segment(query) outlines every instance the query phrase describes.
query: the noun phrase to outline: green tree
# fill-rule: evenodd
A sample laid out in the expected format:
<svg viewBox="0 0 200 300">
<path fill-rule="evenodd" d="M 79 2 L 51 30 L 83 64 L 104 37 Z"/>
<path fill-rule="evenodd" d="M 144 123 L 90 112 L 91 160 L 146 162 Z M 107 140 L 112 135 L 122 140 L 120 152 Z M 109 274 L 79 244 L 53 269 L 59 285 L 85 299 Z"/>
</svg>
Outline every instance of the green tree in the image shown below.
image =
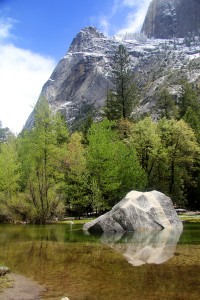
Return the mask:
<svg viewBox="0 0 200 300">
<path fill-rule="evenodd" d="M 186 81 L 185 80 L 182 84 L 182 95 L 180 98 L 179 104 L 180 116 L 194 131 L 196 135 L 198 142 L 200 142 L 200 103 L 198 95 L 198 90 L 191 85 L 193 84 L 191 84 Z"/>
<path fill-rule="evenodd" d="M 19 193 L 20 186 L 19 185 L 21 172 L 20 170 L 20 166 L 16 149 L 16 143 L 13 138 L 1 144 L 0 151 L 0 212 L 0 219 L 8 219 L 13 220 L 13 211 L 15 211 L 14 207 L 16 206 L 16 198 Z"/>
<path fill-rule="evenodd" d="M 198 142 L 200 143 L 200 111 L 196 110 L 196 111 L 189 106 L 184 116 L 183 115 L 183 119 L 194 131 Z"/>
<path fill-rule="evenodd" d="M 65 180 L 66 188 L 65 186 L 66 196 L 66 202 L 69 212 L 73 212 L 73 214 L 77 214 L 79 216 L 87 211 L 90 204 L 89 197 L 89 178 L 87 170 L 86 157 L 86 151 L 84 146 L 82 142 L 83 140 L 83 135 L 75 131 L 71 136 L 68 144 L 64 162 L 65 162 Z"/>
<path fill-rule="evenodd" d="M 118 148 L 117 153 L 118 159 L 118 163 L 120 167 L 119 170 L 118 177 L 120 181 L 120 187 L 118 191 L 119 200 L 128 192 L 132 190 L 141 190 L 145 188 L 147 184 L 147 178 L 146 173 L 142 168 L 139 163 L 136 151 L 134 145 L 131 146 L 126 144 L 122 141 L 118 141 Z"/>
<path fill-rule="evenodd" d="M 139 164 L 137 159 L 135 150 L 122 142 L 119 138 L 116 131 L 113 130 L 117 123 L 106 120 L 92 125 L 88 135 L 89 144 L 87 150 L 87 157 L 88 167 L 92 180 L 94 180 L 95 190 L 100 190 L 102 198 L 101 207 L 109 208 L 121 199 L 123 195 L 132 189 L 142 189 L 146 183 L 146 177 Z M 100 194 L 98 191 L 98 198 Z"/>
<path fill-rule="evenodd" d="M 64 145 L 68 137 L 68 133 L 63 118 L 59 115 L 53 115 L 46 100 L 42 99 L 36 107 L 35 116 L 35 124 L 33 129 L 29 132 L 25 132 L 20 142 L 20 153 L 22 168 L 24 173 L 23 184 L 26 189 L 26 198 L 31 208 L 28 215 L 29 220 L 42 224 L 62 212 L 64 208 L 63 201 L 64 176 L 63 163 L 65 151 Z"/>
<path fill-rule="evenodd" d="M 133 110 L 137 103 L 136 92 L 136 88 L 133 82 L 133 78 L 132 74 L 130 58 L 127 50 L 125 46 L 120 45 L 118 49 L 115 54 L 113 61 L 113 65 L 111 77 L 113 87 L 112 91 L 108 91 L 105 111 L 106 117 L 110 120 L 115 120 L 123 118 L 129 118 Z"/>
<path fill-rule="evenodd" d="M 171 120 L 162 119 L 158 124 L 162 143 L 166 156 L 166 161 L 164 165 L 163 171 L 165 175 L 165 179 L 167 182 L 167 191 L 169 195 L 173 196 L 174 201 L 179 204 L 187 202 L 187 189 L 194 184 L 193 178 L 193 174 L 194 168 L 199 157 L 199 147 L 196 140 L 195 135 L 192 129 L 183 120 L 177 121 L 173 119 Z"/>
<path fill-rule="evenodd" d="M 103 199 L 102 193 L 98 185 L 98 183 L 95 178 L 91 178 L 90 189 L 90 194 L 91 204 L 92 210 L 96 212 L 96 214 L 103 210 L 105 206 Z"/>
<path fill-rule="evenodd" d="M 19 190 L 20 168 L 20 166 L 18 160 L 15 141 L 12 139 L 2 144 L 0 148 L 0 189 L 4 194 L 5 198 L 9 201 L 12 197 L 15 192 Z"/>
<path fill-rule="evenodd" d="M 183 81 L 182 84 L 182 95 L 179 100 L 179 112 L 180 118 L 183 118 L 185 115 L 189 107 L 192 111 L 198 113 L 199 117 L 200 115 L 200 103 L 198 99 L 198 96 L 197 89 L 194 88 L 191 84 L 186 81 Z"/>
<path fill-rule="evenodd" d="M 14 138 L 14 134 L 12 133 L 8 127 L 4 128 L 2 127 L 2 123 L 0 120 L 0 143 L 4 142 L 10 139 Z"/>
<path fill-rule="evenodd" d="M 157 104 L 156 108 L 159 113 L 158 113 L 160 117 L 161 118 L 165 117 L 166 119 L 177 118 L 178 114 L 178 109 L 176 104 L 172 96 L 171 96 L 166 88 L 164 88 L 159 94 L 157 100 Z"/>
<path fill-rule="evenodd" d="M 151 117 L 147 117 L 137 123 L 133 124 L 129 140 L 130 144 L 134 145 L 136 149 L 140 164 L 145 171 L 147 175 L 150 186 L 154 180 L 155 182 L 154 170 L 158 165 L 163 158 L 164 153 L 163 153 L 161 140 L 158 131 L 157 124 L 152 121 Z"/>
</svg>

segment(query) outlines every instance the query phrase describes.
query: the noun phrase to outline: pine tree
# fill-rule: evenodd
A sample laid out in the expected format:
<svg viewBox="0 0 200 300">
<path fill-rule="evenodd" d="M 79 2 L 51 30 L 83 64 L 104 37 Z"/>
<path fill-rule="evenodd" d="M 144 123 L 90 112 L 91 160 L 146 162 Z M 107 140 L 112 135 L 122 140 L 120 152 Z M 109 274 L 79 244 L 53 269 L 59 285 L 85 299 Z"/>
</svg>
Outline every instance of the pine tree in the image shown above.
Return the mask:
<svg viewBox="0 0 200 300">
<path fill-rule="evenodd" d="M 178 115 L 178 109 L 174 100 L 165 87 L 160 93 L 158 96 L 157 105 L 157 107 L 156 107 L 159 111 L 159 115 L 161 118 L 165 117 L 166 119 L 170 119 L 174 117 L 175 119 Z"/>
<path fill-rule="evenodd" d="M 199 114 L 200 117 L 200 103 L 198 97 L 197 89 L 194 88 L 191 84 L 186 81 L 183 81 L 182 84 L 182 95 L 179 101 L 179 110 L 180 118 L 183 118 L 187 111 L 189 107 L 195 112 Z"/>
<path fill-rule="evenodd" d="M 133 78 L 130 63 L 130 58 L 127 50 L 124 45 L 120 45 L 114 57 L 113 62 L 113 66 L 111 75 L 111 79 L 113 84 L 113 89 L 108 92 L 106 106 L 105 110 L 107 118 L 110 120 L 117 120 L 122 118 L 124 119 L 130 117 L 133 110 L 137 103 L 136 96 L 136 90 L 135 86 L 133 82 Z"/>
<path fill-rule="evenodd" d="M 180 118 L 182 118 L 194 131 L 197 138 L 198 142 L 200 141 L 200 104 L 198 94 L 198 90 L 191 84 L 186 81 L 182 81 L 182 96 L 180 97 L 179 104 L 179 112 Z"/>
</svg>

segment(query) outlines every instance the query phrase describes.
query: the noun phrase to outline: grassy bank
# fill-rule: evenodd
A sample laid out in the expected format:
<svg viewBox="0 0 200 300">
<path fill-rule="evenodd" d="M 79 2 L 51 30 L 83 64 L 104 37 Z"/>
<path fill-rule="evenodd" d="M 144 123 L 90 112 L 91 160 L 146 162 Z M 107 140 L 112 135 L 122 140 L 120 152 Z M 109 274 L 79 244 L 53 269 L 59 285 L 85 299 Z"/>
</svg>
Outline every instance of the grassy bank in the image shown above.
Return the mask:
<svg viewBox="0 0 200 300">
<path fill-rule="evenodd" d="M 1 293 L 4 289 L 9 288 L 13 286 L 13 282 L 9 275 L 10 274 L 7 274 L 3 276 L 0 276 L 0 291 Z"/>
<path fill-rule="evenodd" d="M 180 214 L 179 216 L 182 221 L 186 222 L 195 223 L 200 222 L 200 214 L 187 213 L 185 214 Z"/>
<path fill-rule="evenodd" d="M 84 224 L 93 220 L 94 220 L 94 218 L 80 219 L 76 219 L 73 218 L 65 220 L 56 222 L 59 224 Z"/>
<path fill-rule="evenodd" d="M 195 222 L 200 222 L 200 214 L 199 214 L 192 212 L 187 212 L 189 213 L 180 214 L 178 215 L 181 220 L 186 222 L 197 223 Z M 69 219 L 57 222 L 60 224 L 84 224 L 93 220 L 95 219 L 93 218 L 89 218 L 77 220 L 77 219 L 72 218 L 70 219 Z"/>
</svg>

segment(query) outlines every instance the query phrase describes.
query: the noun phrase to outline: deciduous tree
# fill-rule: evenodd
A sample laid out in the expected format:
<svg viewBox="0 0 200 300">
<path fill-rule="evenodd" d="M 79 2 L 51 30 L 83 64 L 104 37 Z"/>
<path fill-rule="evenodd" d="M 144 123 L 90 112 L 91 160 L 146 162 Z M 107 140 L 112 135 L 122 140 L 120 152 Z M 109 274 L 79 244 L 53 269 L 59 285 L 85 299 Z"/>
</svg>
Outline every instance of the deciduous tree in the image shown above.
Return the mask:
<svg viewBox="0 0 200 300">
<path fill-rule="evenodd" d="M 13 138 L 1 144 L 0 149 L 0 219 L 4 218 L 4 220 L 13 218 L 12 212 L 16 210 L 14 208 L 16 205 L 16 197 L 19 193 L 20 187 L 19 182 L 20 184 L 20 177 L 21 173 L 20 166 L 16 149 L 16 143 Z"/>
<path fill-rule="evenodd" d="M 87 153 L 88 168 L 92 179 L 95 180 L 95 184 L 101 192 L 102 196 L 102 201 L 104 204 L 105 208 L 109 208 L 118 201 L 129 191 L 133 189 L 140 189 L 144 187 L 146 183 L 146 177 L 139 164 L 137 159 L 135 150 L 133 147 L 129 147 L 120 140 L 116 132 L 113 128 L 116 124 L 105 119 L 104 122 L 93 124 L 89 131 L 88 138 L 89 143 Z"/>
<path fill-rule="evenodd" d="M 131 134 L 129 140 L 130 144 L 134 145 L 136 149 L 139 160 L 142 167 L 145 171 L 148 177 L 149 183 L 151 182 L 152 173 L 157 166 L 159 162 L 163 159 L 163 153 L 161 140 L 158 131 L 157 125 L 156 123 L 152 121 L 151 117 L 146 117 L 146 118 L 138 122 L 133 124 L 132 127 Z"/>
<path fill-rule="evenodd" d="M 90 206 L 89 191 L 90 190 L 89 183 L 89 175 L 87 170 L 86 157 L 86 152 L 85 147 L 82 142 L 83 140 L 83 134 L 76 132 L 71 135 L 68 143 L 64 163 L 65 161 L 65 191 L 66 203 L 69 211 L 74 213 L 74 214 L 79 216 L 84 213 L 88 211 L 88 206 Z"/>
<path fill-rule="evenodd" d="M 64 174 L 63 167 L 64 151 L 63 144 L 67 141 L 68 133 L 62 117 L 58 115 L 53 115 L 46 100 L 42 99 L 36 108 L 35 117 L 35 124 L 33 129 L 29 132 L 25 132 L 21 142 L 21 158 L 22 168 L 25 174 L 24 183 L 26 190 L 27 200 L 30 205 L 31 209 L 28 217 L 33 221 L 39 223 L 45 223 L 45 222 L 63 211 L 64 207 L 63 202 L 64 198 L 63 196 Z"/>
<path fill-rule="evenodd" d="M 187 188 L 194 184 L 193 180 L 192 175 L 196 162 L 199 158 L 199 146 L 196 140 L 195 135 L 192 129 L 183 120 L 177 121 L 173 119 L 171 120 L 162 119 L 159 123 L 159 128 L 161 140 L 166 153 L 166 160 L 163 171 L 165 173 L 165 177 L 168 183 L 168 193 L 173 196 L 174 201 L 177 203 L 184 203 L 186 200 L 187 192 Z"/>
</svg>

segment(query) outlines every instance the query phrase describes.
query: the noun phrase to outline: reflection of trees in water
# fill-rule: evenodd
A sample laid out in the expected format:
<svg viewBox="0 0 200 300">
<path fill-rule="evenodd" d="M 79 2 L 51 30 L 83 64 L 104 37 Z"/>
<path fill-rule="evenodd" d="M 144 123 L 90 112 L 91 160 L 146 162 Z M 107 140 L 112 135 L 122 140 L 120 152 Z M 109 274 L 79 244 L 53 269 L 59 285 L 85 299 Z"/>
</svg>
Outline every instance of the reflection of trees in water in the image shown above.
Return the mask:
<svg viewBox="0 0 200 300">
<path fill-rule="evenodd" d="M 25 252 L 26 253 L 27 263 L 27 267 L 31 269 L 30 273 L 38 280 L 42 281 L 46 280 L 44 279 L 49 276 L 49 273 L 53 274 L 53 273 L 55 269 L 54 265 L 59 263 L 59 258 L 62 253 L 62 248 L 59 243 L 55 240 L 54 241 L 48 240 L 48 238 L 47 237 L 43 237 L 40 241 L 34 242 L 26 243 L 27 248 Z"/>
<path fill-rule="evenodd" d="M 109 233 L 104 233 L 101 238 L 102 242 L 107 244 L 114 249 L 122 254 L 128 262 L 134 266 L 137 266 L 145 264 L 161 264 L 170 259 L 175 254 L 176 246 L 179 240 L 182 230 L 170 229 L 165 229 L 160 231 L 150 231 L 127 233 L 117 233 L 113 234 Z"/>
<path fill-rule="evenodd" d="M 9 226 L 8 231 L 4 230 L 7 234 L 3 235 L 2 231 L 0 231 L 1 242 L 0 245 L 0 261 L 1 261 L 8 265 L 12 272 L 17 272 L 38 280 L 42 280 L 46 277 L 48 277 L 48 273 L 53 272 L 55 268 L 55 264 L 60 262 L 60 254 L 64 252 L 62 244 L 58 242 L 61 238 L 62 234 L 64 237 L 64 231 L 60 232 L 56 228 L 56 226 L 50 226 L 46 227 L 38 226 Z"/>
<path fill-rule="evenodd" d="M 159 245 L 163 245 L 163 250 L 170 255 L 168 246 L 175 250 L 178 239 L 178 235 L 165 231 L 161 231 L 152 235 L 149 232 L 121 234 L 98 236 L 80 236 L 79 240 L 77 231 L 68 232 L 66 227 L 63 225 L 62 238 L 56 229 L 54 233 L 50 233 L 51 227 L 44 229 L 42 233 L 37 229 L 40 236 L 36 239 L 36 232 L 34 232 L 34 238 L 30 239 L 26 238 L 19 241 L 11 239 L 5 239 L 3 244 L 0 242 L 0 260 L 6 264 L 13 272 L 22 274 L 44 285 L 47 289 L 44 299 L 61 299 L 64 295 L 72 299 L 117 300 L 122 299 L 130 300 L 137 299 L 143 300 L 152 299 L 180 299 L 178 294 L 181 285 L 181 300 L 196 299 L 194 293 L 199 293 L 199 288 L 194 285 L 198 283 L 200 270 L 197 253 L 199 250 L 198 245 L 192 245 L 192 249 L 196 251 L 191 254 L 191 248 L 182 244 L 178 246 L 178 251 L 182 255 L 176 256 L 162 264 L 144 264 L 139 267 L 134 267 L 126 261 L 130 254 L 131 260 L 135 259 L 134 255 L 142 252 L 145 247 L 158 254 Z M 190 254 L 194 256 L 194 263 L 188 260 Z M 183 259 L 187 260 L 188 265 L 183 264 Z M 106 244 L 96 242 L 100 239 Z M 147 252 L 143 252 L 147 260 Z M 51 236 L 54 241 L 49 240 Z M 186 283 L 183 289 L 183 282 Z M 129 253 L 129 245 L 131 250 Z"/>
</svg>

